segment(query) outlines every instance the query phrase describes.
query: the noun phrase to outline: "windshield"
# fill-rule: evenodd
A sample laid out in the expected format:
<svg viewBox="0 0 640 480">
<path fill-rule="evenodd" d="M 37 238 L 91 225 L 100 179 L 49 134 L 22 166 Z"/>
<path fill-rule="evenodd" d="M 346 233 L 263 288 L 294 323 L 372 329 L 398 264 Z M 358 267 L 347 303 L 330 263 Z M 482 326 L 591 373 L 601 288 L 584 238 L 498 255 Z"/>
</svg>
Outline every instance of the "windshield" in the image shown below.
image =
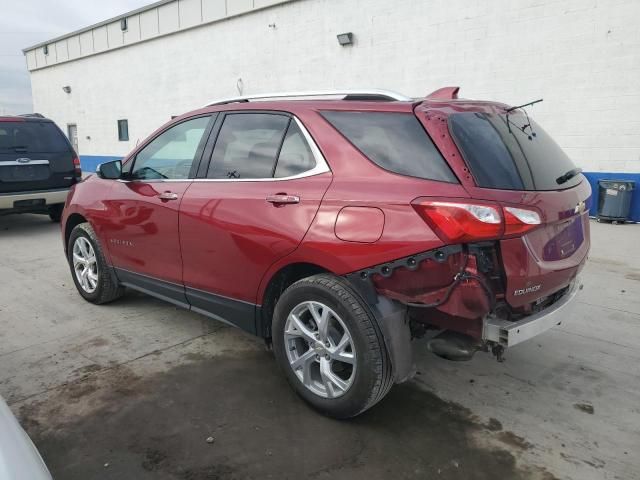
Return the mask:
<svg viewBox="0 0 640 480">
<path fill-rule="evenodd" d="M 470 112 L 452 114 L 449 118 L 449 128 L 471 171 L 478 186 L 488 188 L 515 190 L 558 190 L 572 187 L 580 183 L 582 177 L 577 175 L 564 182 L 557 183 L 557 179 L 576 167 L 571 160 L 548 134 L 537 124 L 520 111 L 507 114 L 494 114 Z"/>
<path fill-rule="evenodd" d="M 22 153 L 40 153 L 63 152 L 69 151 L 71 147 L 68 144 L 64 136 L 56 126 L 51 122 L 34 122 L 19 121 L 15 122 L 4 122 L 0 123 L 0 153 Z"/>
</svg>

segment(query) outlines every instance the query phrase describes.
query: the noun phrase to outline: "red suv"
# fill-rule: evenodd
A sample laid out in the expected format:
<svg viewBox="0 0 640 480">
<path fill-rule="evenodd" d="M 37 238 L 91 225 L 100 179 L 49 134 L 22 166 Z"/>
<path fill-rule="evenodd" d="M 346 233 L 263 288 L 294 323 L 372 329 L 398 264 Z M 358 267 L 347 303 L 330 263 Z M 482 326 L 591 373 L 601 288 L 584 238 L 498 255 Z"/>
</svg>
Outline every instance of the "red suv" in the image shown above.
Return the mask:
<svg viewBox="0 0 640 480">
<path fill-rule="evenodd" d="M 420 100 L 381 90 L 268 95 L 227 99 L 170 120 L 122 160 L 100 165 L 97 174 L 72 187 L 63 215 L 63 240 L 74 282 L 83 298 L 98 305 L 118 298 L 127 286 L 243 329 L 271 342 L 278 362 L 296 392 L 319 411 L 341 418 L 357 415 L 381 400 L 394 384 L 408 379 L 413 371 L 411 340 L 429 332 L 428 349 L 451 360 L 468 360 L 477 350 L 490 351 L 501 360 L 504 349 L 545 331 L 564 319 L 580 284 L 577 277 L 586 260 L 589 247 L 588 208 L 591 196 L 589 184 L 555 142 L 519 107 L 457 98 L 457 88 L 443 88 Z"/>
</svg>

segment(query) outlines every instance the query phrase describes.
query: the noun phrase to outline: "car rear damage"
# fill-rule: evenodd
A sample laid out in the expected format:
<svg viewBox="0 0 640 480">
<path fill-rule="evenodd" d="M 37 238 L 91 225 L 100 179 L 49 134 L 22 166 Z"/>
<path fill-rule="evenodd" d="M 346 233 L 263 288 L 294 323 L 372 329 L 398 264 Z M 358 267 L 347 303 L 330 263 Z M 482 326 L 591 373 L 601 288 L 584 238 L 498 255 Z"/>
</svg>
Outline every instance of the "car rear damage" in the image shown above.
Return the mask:
<svg viewBox="0 0 640 480">
<path fill-rule="evenodd" d="M 483 122 L 504 137 L 513 136 L 519 150 L 539 148 L 554 155 L 564 155 L 539 126 L 531 121 L 526 113 L 498 103 L 457 100 L 457 88 L 436 91 L 414 107 L 416 115 L 468 194 L 469 198 L 418 197 L 412 203 L 413 208 L 442 241 L 444 246 L 350 273 L 347 278 L 365 296 L 374 312 L 382 299 L 397 306 L 396 315 L 404 316 L 411 338 L 419 338 L 431 331 L 428 347 L 433 353 L 451 360 L 470 360 L 477 351 L 492 352 L 500 362 L 506 349 L 536 336 L 561 323 L 568 315 L 581 286 L 579 274 L 586 261 L 589 249 L 589 229 L 588 208 L 591 201 L 591 189 L 565 156 L 557 160 L 562 173 L 558 174 L 547 166 L 545 172 L 535 172 L 526 162 L 539 159 L 517 158 L 508 150 L 512 145 L 503 148 L 512 158 L 517 168 L 528 168 L 531 175 L 516 186 L 509 185 L 510 178 L 504 173 L 506 185 L 487 185 L 493 178 L 492 165 L 473 168 L 463 142 L 454 138 L 451 117 L 467 113 L 473 122 Z M 489 179 L 482 183 L 482 167 Z M 556 160 L 545 158 L 543 162 L 552 163 Z M 523 146 L 518 142 L 532 142 Z"/>
</svg>

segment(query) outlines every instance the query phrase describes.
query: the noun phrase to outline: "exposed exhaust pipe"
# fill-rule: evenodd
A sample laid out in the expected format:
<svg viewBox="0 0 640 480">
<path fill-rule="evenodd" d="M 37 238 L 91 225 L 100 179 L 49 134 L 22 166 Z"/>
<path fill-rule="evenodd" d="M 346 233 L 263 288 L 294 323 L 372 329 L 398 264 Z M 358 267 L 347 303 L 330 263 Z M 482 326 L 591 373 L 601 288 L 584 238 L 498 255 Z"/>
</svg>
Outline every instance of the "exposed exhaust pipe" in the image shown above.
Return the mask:
<svg viewBox="0 0 640 480">
<path fill-rule="evenodd" d="M 483 349 L 481 345 L 471 337 L 463 334 L 451 331 L 444 331 L 427 341 L 427 349 L 438 356 L 448 360 L 457 361 L 466 361 L 471 360 L 476 351 Z"/>
</svg>

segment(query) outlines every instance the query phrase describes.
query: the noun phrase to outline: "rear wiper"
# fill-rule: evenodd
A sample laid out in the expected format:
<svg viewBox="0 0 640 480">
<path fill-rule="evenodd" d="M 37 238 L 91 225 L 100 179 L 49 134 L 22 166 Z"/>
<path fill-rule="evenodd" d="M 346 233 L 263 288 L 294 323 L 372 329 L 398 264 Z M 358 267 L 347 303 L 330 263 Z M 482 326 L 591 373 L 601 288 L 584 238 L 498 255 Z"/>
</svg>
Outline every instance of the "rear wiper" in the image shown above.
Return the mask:
<svg viewBox="0 0 640 480">
<path fill-rule="evenodd" d="M 505 110 L 506 116 L 506 120 L 509 132 L 512 133 L 511 128 L 512 123 L 509 119 L 509 114 L 513 111 L 521 108 L 525 115 L 527 120 L 527 124 L 521 127 L 514 124 L 522 133 L 528 136 L 529 141 L 534 137 L 536 137 L 536 134 L 533 130 L 526 109 L 523 107 L 527 107 L 543 101 L 543 99 L 538 99 L 521 105 L 510 107 Z M 531 135 L 527 135 L 525 131 L 528 127 L 531 131 Z"/>
<path fill-rule="evenodd" d="M 556 179 L 557 184 L 561 185 L 561 184 L 565 183 L 572 178 L 581 173 L 582 173 L 582 168 L 575 168 L 570 170 Z"/>
<path fill-rule="evenodd" d="M 543 101 L 543 99 L 539 99 L 520 105 L 511 107 L 506 109 L 506 113 L 509 113 L 517 109 L 521 109 L 521 108 L 530 106 Z"/>
</svg>

